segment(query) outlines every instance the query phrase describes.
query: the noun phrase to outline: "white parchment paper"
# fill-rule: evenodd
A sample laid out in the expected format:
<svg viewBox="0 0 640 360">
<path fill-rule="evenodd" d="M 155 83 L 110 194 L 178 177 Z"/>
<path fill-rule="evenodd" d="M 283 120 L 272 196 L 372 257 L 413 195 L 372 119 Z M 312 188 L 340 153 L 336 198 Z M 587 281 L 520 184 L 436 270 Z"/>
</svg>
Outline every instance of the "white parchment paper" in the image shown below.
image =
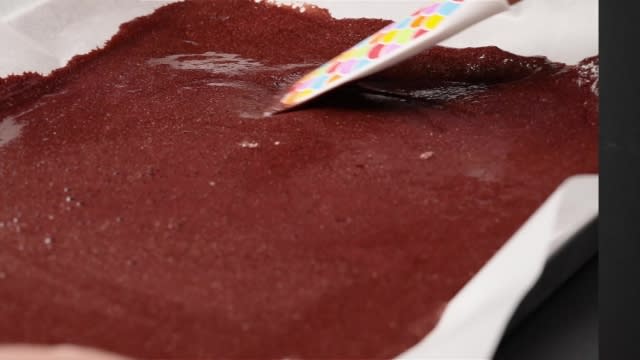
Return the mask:
<svg viewBox="0 0 640 360">
<path fill-rule="evenodd" d="M 447 307 L 437 327 L 417 345 L 400 356 L 401 359 L 475 360 L 491 358 L 509 320 L 519 303 L 541 275 L 545 262 L 581 228 L 598 214 L 598 175 L 582 175 L 568 179 L 465 287 L 455 297 Z M 46 73 L 63 66 L 75 55 L 85 53 L 101 45 L 117 32 L 119 24 L 148 13 L 172 0 L 1 0 L 0 5 L 0 76 L 31 71 Z M 443 45 L 458 47 L 494 45 L 520 55 L 544 55 L 552 60 L 573 64 L 587 57 L 598 54 L 598 0 L 525 0 L 506 12 L 495 16 L 445 41 Z M 337 17 L 368 17 L 397 19 L 424 5 L 424 1 L 406 0 L 309 0 L 305 1 L 327 8 Z M 301 4 L 299 0 L 277 0 L 282 3 Z"/>
</svg>

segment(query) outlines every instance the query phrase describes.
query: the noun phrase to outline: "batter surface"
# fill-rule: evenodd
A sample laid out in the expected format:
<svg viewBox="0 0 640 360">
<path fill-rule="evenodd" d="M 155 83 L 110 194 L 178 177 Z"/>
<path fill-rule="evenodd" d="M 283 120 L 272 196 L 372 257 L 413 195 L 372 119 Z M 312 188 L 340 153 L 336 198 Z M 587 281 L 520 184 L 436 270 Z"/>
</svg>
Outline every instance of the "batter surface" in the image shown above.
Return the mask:
<svg viewBox="0 0 640 360">
<path fill-rule="evenodd" d="M 335 92 L 300 110 L 265 118 L 261 114 L 287 86 L 308 71 L 387 24 L 376 20 L 335 20 L 322 10 L 299 11 L 239 0 L 178 2 L 125 25 L 103 49 L 78 58 L 46 78 L 31 73 L 0 80 L 0 334 L 0 342 L 72 343 L 100 348 L 140 358 L 202 359 L 219 358 L 391 358 L 412 346 L 434 327 L 444 306 L 562 181 L 573 174 L 598 171 L 597 57 L 572 66 L 512 55 L 495 48 L 455 49 L 437 48 L 373 78 Z"/>
</svg>

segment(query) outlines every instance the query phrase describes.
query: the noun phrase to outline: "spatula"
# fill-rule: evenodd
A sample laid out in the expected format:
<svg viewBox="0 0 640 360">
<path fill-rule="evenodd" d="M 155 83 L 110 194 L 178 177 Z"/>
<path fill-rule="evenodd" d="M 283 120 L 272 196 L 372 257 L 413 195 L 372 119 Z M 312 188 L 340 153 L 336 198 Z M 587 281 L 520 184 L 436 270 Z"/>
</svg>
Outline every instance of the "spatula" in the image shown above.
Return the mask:
<svg viewBox="0 0 640 360">
<path fill-rule="evenodd" d="M 470 26 L 505 10 L 520 0 L 434 0 L 402 20 L 392 23 L 298 80 L 284 95 L 271 113 L 283 112 L 297 107 L 342 85 L 386 69 L 427 49 Z"/>
</svg>

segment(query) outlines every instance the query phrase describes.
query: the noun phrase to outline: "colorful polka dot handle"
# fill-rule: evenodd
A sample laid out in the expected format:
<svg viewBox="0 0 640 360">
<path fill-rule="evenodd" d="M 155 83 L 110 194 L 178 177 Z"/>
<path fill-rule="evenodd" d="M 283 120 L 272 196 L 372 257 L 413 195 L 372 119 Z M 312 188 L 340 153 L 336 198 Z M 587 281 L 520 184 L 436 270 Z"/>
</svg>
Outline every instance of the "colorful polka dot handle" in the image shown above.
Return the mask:
<svg viewBox="0 0 640 360">
<path fill-rule="evenodd" d="M 509 7 L 508 0 L 434 0 L 409 16 L 384 28 L 305 76 L 296 82 L 280 100 L 279 109 L 287 110 L 304 103 L 343 84 L 369 75 L 389 67 L 417 54 L 458 32 Z"/>
</svg>

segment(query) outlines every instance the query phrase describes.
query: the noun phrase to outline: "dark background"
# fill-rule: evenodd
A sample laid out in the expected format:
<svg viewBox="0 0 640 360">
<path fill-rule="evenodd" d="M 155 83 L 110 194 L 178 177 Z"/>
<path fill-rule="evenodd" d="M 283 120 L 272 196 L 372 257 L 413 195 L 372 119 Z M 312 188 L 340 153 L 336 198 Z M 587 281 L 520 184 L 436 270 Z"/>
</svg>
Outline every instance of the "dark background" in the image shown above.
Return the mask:
<svg viewBox="0 0 640 360">
<path fill-rule="evenodd" d="M 601 359 L 611 360 L 640 359 L 640 315 L 638 308 L 640 301 L 640 102 L 640 24 L 639 19 L 640 3 L 636 1 L 622 1 L 600 0 L 600 7 L 600 176 L 600 213 L 599 326 L 600 337 L 599 348 Z"/>
</svg>

